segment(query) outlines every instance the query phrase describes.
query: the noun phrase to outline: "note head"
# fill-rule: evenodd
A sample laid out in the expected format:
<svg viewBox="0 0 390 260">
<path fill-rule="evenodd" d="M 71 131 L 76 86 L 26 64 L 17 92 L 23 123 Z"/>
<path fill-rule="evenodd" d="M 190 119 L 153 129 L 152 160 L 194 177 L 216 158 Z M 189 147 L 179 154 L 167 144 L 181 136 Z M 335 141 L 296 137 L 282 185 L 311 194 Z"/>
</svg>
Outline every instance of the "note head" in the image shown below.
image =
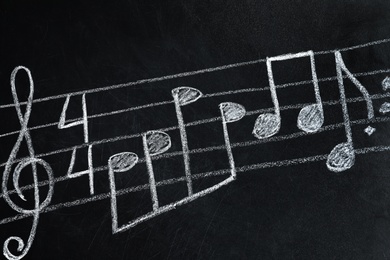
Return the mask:
<svg viewBox="0 0 390 260">
<path fill-rule="evenodd" d="M 149 153 L 151 156 L 156 155 L 163 153 L 168 150 L 171 146 L 171 140 L 170 136 L 166 133 L 161 131 L 149 131 L 144 134 L 146 139 L 146 143 Z"/>
<path fill-rule="evenodd" d="M 122 152 L 124 153 L 119 153 L 111 156 L 109 159 L 109 164 L 112 170 L 116 172 L 124 172 L 129 170 L 133 168 L 137 163 L 139 158 L 138 158 L 137 154 L 130 152 Z"/>
<path fill-rule="evenodd" d="M 220 111 L 221 109 L 223 115 L 226 122 L 226 123 L 230 123 L 238 121 L 244 117 L 246 113 L 245 107 L 240 104 L 231 102 L 225 102 L 220 104 L 219 103 Z"/>
<path fill-rule="evenodd" d="M 263 114 L 259 115 L 255 122 L 254 128 L 252 133 L 253 133 L 256 138 L 261 139 L 267 138 L 272 136 L 276 134 L 280 129 L 280 125 L 281 123 L 280 118 L 278 115 L 271 113 L 265 113 L 267 114 Z"/>
<path fill-rule="evenodd" d="M 298 128 L 305 132 L 310 133 L 318 131 L 322 126 L 324 122 L 323 110 L 321 105 L 317 104 L 313 104 L 306 106 L 300 110 L 297 120 L 297 124 Z"/>
<path fill-rule="evenodd" d="M 353 147 L 352 144 L 347 142 L 348 143 L 341 143 L 335 146 L 332 150 L 328 156 L 326 165 L 329 170 L 335 172 L 341 172 L 349 169 L 354 165 L 355 159 L 355 152 Z"/>
<path fill-rule="evenodd" d="M 172 95 L 177 97 L 178 102 L 180 106 L 184 106 L 192 103 L 197 101 L 197 100 L 203 96 L 202 92 L 197 89 L 191 87 L 185 86 L 181 86 L 183 87 L 178 87 L 172 90 Z"/>
</svg>

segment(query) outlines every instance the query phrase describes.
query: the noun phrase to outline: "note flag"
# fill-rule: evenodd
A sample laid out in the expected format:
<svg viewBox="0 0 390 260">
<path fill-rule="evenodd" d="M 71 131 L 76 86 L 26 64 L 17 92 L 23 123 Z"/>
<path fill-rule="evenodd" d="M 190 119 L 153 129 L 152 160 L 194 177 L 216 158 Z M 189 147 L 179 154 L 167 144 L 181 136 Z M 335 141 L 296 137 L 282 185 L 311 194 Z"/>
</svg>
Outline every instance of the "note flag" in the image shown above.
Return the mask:
<svg viewBox="0 0 390 260">
<path fill-rule="evenodd" d="M 172 95 L 174 100 L 176 115 L 177 117 L 180 134 L 183 154 L 185 171 L 186 180 L 187 184 L 188 194 L 190 197 L 193 193 L 190 164 L 189 149 L 188 147 L 187 136 L 183 117 L 181 107 L 192 103 L 197 101 L 198 99 L 202 97 L 202 93 L 197 89 L 191 87 L 184 86 L 172 89 Z"/>
<path fill-rule="evenodd" d="M 220 111 L 222 118 L 223 131 L 224 135 L 225 144 L 229 160 L 231 175 L 235 180 L 236 178 L 236 173 L 235 164 L 231 147 L 227 126 L 228 123 L 230 123 L 238 121 L 244 117 L 246 113 L 245 107 L 240 104 L 229 102 L 225 102 L 227 103 L 221 103 L 219 106 Z"/>
<path fill-rule="evenodd" d="M 274 112 L 272 113 L 266 113 L 259 115 L 256 120 L 254 128 L 252 132 L 256 138 L 261 139 L 267 138 L 272 136 L 279 132 L 281 125 L 281 119 L 279 103 L 275 85 L 272 67 L 272 61 L 282 61 L 305 57 L 310 57 L 312 79 L 315 95 L 316 103 L 305 106 L 300 111 L 297 120 L 297 127 L 303 131 L 310 133 L 318 131 L 322 126 L 324 122 L 323 108 L 316 71 L 314 55 L 313 51 L 307 51 L 293 54 L 289 54 L 268 58 L 266 62 L 271 95 Z"/>
<path fill-rule="evenodd" d="M 367 110 L 368 116 L 367 114 L 368 119 L 372 119 L 374 116 L 374 112 L 373 108 L 372 101 L 368 92 L 364 87 L 353 75 L 347 68 L 343 60 L 340 52 L 336 50 L 335 54 L 336 66 L 337 77 L 340 95 L 340 100 L 342 108 L 345 130 L 347 142 L 341 143 L 336 145 L 332 150 L 328 156 L 327 161 L 327 165 L 328 169 L 334 172 L 341 172 L 346 170 L 350 168 L 354 165 L 355 159 L 355 151 L 353 146 L 353 142 L 351 126 L 346 99 L 345 89 L 344 85 L 343 76 L 343 71 L 359 90 L 362 94 L 366 102 Z M 375 129 L 369 126 L 370 130 L 374 131 Z"/>
</svg>

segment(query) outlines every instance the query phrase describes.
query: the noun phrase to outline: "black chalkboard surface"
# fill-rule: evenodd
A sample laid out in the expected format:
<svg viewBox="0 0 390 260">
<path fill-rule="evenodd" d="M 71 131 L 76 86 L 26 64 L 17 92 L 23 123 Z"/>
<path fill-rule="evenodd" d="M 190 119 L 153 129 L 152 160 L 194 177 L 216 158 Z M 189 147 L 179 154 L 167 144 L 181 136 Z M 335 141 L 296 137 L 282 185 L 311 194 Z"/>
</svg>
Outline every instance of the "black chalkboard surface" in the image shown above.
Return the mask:
<svg viewBox="0 0 390 260">
<path fill-rule="evenodd" d="M 2 1 L 0 5 L 0 164 L 1 168 L 0 235 L 4 259 L 390 259 L 390 177 L 389 172 L 390 122 L 390 2 L 386 0 L 304 1 L 232 1 L 98 1 Z"/>
</svg>

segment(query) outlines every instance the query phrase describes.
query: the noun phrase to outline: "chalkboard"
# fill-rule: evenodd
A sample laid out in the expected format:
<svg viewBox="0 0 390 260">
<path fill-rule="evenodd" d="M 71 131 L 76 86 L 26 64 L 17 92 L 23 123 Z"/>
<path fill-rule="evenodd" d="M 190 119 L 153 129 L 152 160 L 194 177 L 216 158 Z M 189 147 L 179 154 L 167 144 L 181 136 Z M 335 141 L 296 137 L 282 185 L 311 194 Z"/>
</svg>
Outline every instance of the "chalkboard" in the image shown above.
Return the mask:
<svg viewBox="0 0 390 260">
<path fill-rule="evenodd" d="M 0 5 L 0 164 L 1 168 L 0 235 L 4 259 L 390 259 L 390 177 L 389 173 L 390 125 L 390 2 L 386 0 L 300 1 L 275 0 L 181 1 L 95 1 L 2 1 Z"/>
</svg>

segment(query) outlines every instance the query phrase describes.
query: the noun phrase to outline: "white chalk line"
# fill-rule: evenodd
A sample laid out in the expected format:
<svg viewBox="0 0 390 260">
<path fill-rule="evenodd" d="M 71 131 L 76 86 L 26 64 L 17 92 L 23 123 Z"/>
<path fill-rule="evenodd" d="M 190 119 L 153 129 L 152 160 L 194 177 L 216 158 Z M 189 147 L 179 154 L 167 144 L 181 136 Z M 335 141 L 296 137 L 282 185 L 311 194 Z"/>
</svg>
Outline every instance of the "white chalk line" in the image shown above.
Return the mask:
<svg viewBox="0 0 390 260">
<path fill-rule="evenodd" d="M 91 119 L 109 116 L 140 110 L 147 108 L 149 108 L 171 104 L 175 103 L 172 99 L 168 101 L 164 101 L 138 106 L 108 112 L 91 115 L 86 118 Z M 200 98 L 208 98 L 218 96 L 230 95 L 234 94 L 243 93 L 258 92 L 270 90 L 269 86 L 261 88 L 251 88 L 236 90 L 227 91 L 207 94 L 205 94 Z M 313 80 L 307 80 L 277 85 L 276 88 L 278 89 L 309 84 L 313 84 Z M 390 69 L 383 69 L 369 72 L 365 72 L 355 73 L 351 75 L 358 77 L 368 76 L 380 74 L 389 73 Z M 54 122 L 52 123 L 44 124 L 28 128 L 28 130 L 34 130 L 43 129 L 48 127 L 57 126 L 59 122 Z M 325 82 L 337 80 L 337 76 L 332 76 L 334 77 L 329 77 L 318 79 L 318 82 Z M 0 138 L 20 133 L 16 130 L 2 134 L 0 134 Z M 66 124 L 70 124 L 81 120 L 84 118 L 76 118 L 63 122 Z M 349 77 L 343 74 L 343 78 L 347 78 Z"/>
<path fill-rule="evenodd" d="M 159 106 L 173 103 L 173 101 L 163 101 L 161 102 L 153 103 L 129 108 L 102 113 L 87 116 L 87 119 L 91 119 L 108 116 L 124 113 L 133 111 L 140 110 L 147 108 Z M 34 130 L 41 129 L 53 126 L 57 126 L 59 122 L 57 121 L 58 122 L 49 123 L 32 127 L 28 128 L 28 130 Z M 84 118 L 75 118 L 77 119 L 72 119 L 64 121 L 64 124 L 71 124 L 78 121 L 82 120 Z M 14 131 L 6 133 L 0 135 L 0 138 L 11 135 L 20 133 L 18 132 L 20 131 Z"/>
<path fill-rule="evenodd" d="M 127 140 L 141 137 L 143 135 L 139 133 L 136 134 L 119 136 L 111 138 L 104 139 L 83 144 L 65 148 L 56 150 L 50 152 L 38 154 L 35 155 L 36 158 L 40 158 L 57 154 L 72 151 L 75 149 L 87 148 L 85 147 L 109 143 L 123 140 Z M 220 116 L 207 119 L 190 122 L 185 124 L 185 127 L 194 126 L 218 121 L 222 120 Z M 273 108 L 266 108 L 257 110 L 253 111 L 247 111 L 246 116 L 250 116 L 273 111 Z M 280 107 L 281 111 L 292 109 L 296 109 L 301 108 L 309 104 L 304 102 L 304 104 L 300 104 L 284 106 Z M 370 97 L 373 99 L 378 99 L 390 97 L 390 93 L 386 93 L 384 94 L 375 94 Z M 156 129 L 155 131 L 159 131 L 166 132 L 177 130 L 178 126 L 165 127 L 167 128 Z M 354 98 L 348 98 L 346 103 L 351 103 L 364 101 L 364 97 L 358 97 Z M 337 105 L 341 103 L 336 100 L 331 100 L 329 101 L 324 101 L 322 105 L 327 106 Z M 28 157 L 24 157 L 15 160 L 14 162 L 17 163 L 27 158 Z M 6 162 L 0 164 L 0 168 L 1 167 L 5 166 Z"/>
<path fill-rule="evenodd" d="M 307 157 L 287 160 L 268 162 L 243 166 L 236 168 L 236 172 L 244 173 L 252 170 L 256 170 L 277 167 L 282 167 L 301 164 L 326 160 L 328 155 L 318 155 Z M 99 201 L 110 198 L 110 193 L 105 193 L 68 202 L 60 203 L 43 208 L 39 213 L 45 213 L 57 210 L 86 204 L 87 203 Z M 368 147 L 355 150 L 356 154 L 364 155 L 364 154 L 381 152 L 390 151 L 390 146 L 375 146 L 373 147 Z M 197 179 L 214 176 L 218 176 L 226 174 L 230 174 L 230 169 L 224 169 L 220 170 L 212 171 L 192 175 L 191 179 Z M 145 184 L 134 187 L 122 189 L 117 192 L 117 196 L 124 195 L 133 192 L 144 190 L 149 188 L 149 184 Z M 158 187 L 176 183 L 187 180 L 185 176 L 184 177 L 174 178 L 162 181 L 156 182 L 156 186 Z M 0 221 L 0 225 L 9 223 L 29 217 L 29 214 L 19 214 L 12 217 L 5 218 Z"/>
<path fill-rule="evenodd" d="M 390 38 L 386 38 L 388 39 L 384 39 L 370 42 L 363 44 L 361 44 L 349 47 L 337 49 L 333 50 L 323 51 L 314 52 L 314 54 L 318 55 L 329 54 L 338 51 L 340 52 L 353 50 L 366 47 L 372 46 L 376 45 L 390 42 Z"/>
<path fill-rule="evenodd" d="M 4 177 L 3 183 L 4 197 L 10 206 L 24 215 L 33 215 L 33 225 L 26 246 L 24 244 L 23 240 L 19 237 L 12 236 L 5 241 L 3 249 L 3 254 L 9 259 L 23 258 L 28 251 L 34 238 L 40 212 L 47 205 L 43 206 L 47 200 L 43 201 L 41 209 L 39 198 L 38 187 L 38 180 L 35 167 L 33 163 L 35 196 L 35 210 L 18 210 L 18 206 L 9 199 L 6 186 L 4 186 L 8 177 Z M 36 160 L 34 152 L 31 145 L 31 141 L 28 130 L 27 125 L 29 114 L 31 111 L 31 106 L 33 101 L 32 96 L 33 91 L 30 91 L 30 95 L 27 102 L 25 102 L 27 106 L 26 110 L 26 114 L 23 118 L 20 109 L 20 103 L 15 97 L 13 81 L 15 77 L 11 75 L 11 85 L 13 88 L 14 101 L 15 101 L 13 106 L 17 109 L 18 115 L 22 128 L 19 133 L 19 137 L 24 135 L 29 148 L 30 156 Z M 177 109 L 179 103 L 175 99 L 176 110 L 178 117 L 182 143 L 184 160 L 185 165 L 186 179 L 188 186 L 189 197 L 182 200 L 183 202 L 187 200 L 191 201 L 192 189 L 192 180 L 189 168 L 189 157 L 186 161 L 186 155 L 188 158 L 189 151 L 185 134 L 185 125 L 180 111 L 180 118 Z M 85 143 L 89 143 L 88 137 L 87 118 L 85 98 L 86 93 L 92 93 L 96 91 L 101 91 L 105 89 L 113 89 L 123 87 L 130 84 L 115 85 L 92 90 L 83 91 L 83 113 L 84 131 Z M 272 72 L 270 75 L 270 59 L 266 58 L 267 64 L 268 74 L 270 81 L 270 88 L 272 100 L 273 100 L 275 113 L 278 118 L 280 124 L 280 110 L 276 94 L 276 87 L 273 81 Z M 196 71 L 172 75 L 154 79 L 144 80 L 150 82 L 168 79 L 177 77 L 178 75 L 183 76 L 186 74 L 193 74 L 193 75 L 210 71 L 215 70 L 215 68 L 211 68 L 203 71 Z M 18 242 L 18 251 L 21 251 L 21 256 L 14 256 L 8 249 L 8 245 L 11 240 Z M 368 111 L 369 115 L 369 119 L 373 119 L 373 112 L 371 99 L 367 100 L 368 94 L 363 86 L 361 85 L 360 89 L 367 102 L 368 109 L 372 109 Z M 6 164 L 5 176 L 9 176 L 6 173 L 8 168 L 15 158 L 19 145 L 20 137 L 18 140 L 10 156 L 11 156 L 9 160 Z M 70 96 L 68 94 L 64 107 L 64 108 L 58 128 L 64 125 L 65 121 L 65 112 Z M 343 112 L 346 113 L 346 98 L 344 92 L 340 91 L 341 99 L 340 99 L 343 106 Z M 238 169 L 243 171 L 258 168 L 258 165 L 244 166 L 249 168 L 242 168 Z M 361 46 L 368 46 L 385 42 L 389 40 L 383 40 L 370 43 L 367 43 Z M 238 66 L 248 65 L 254 62 L 259 63 L 265 60 L 258 60 L 241 63 Z M 295 159 L 291 161 L 293 164 L 297 163 L 308 162 L 309 156 L 302 161 L 297 161 L 301 159 Z M 294 54 L 288 54 L 273 59 L 278 60 L 284 60 L 284 56 L 287 58 Z M 229 64 L 217 69 L 226 69 L 231 66 L 235 67 L 239 64 Z M 93 184 L 91 187 L 91 180 L 92 172 L 90 175 L 90 192 L 92 196 L 94 193 Z M 347 131 L 347 124 L 348 122 L 349 132 L 351 132 L 349 119 L 344 122 Z M 68 126 L 78 125 L 80 121 L 73 121 Z M 156 189 L 156 184 L 151 182 L 148 187 Z M 298 57 L 305 56 L 307 53 L 299 53 L 294 55 Z M 19 186 L 15 184 L 15 176 L 14 179 L 14 184 L 18 193 L 20 192 Z M 335 53 L 336 57 L 336 63 L 341 63 L 337 61 L 337 54 L 340 55 L 340 49 Z M 338 70 L 338 80 L 340 83 L 341 74 Z M 322 105 L 321 100 L 317 101 L 322 109 Z M 174 209 L 176 204 L 181 204 L 178 202 L 171 205 Z M 310 157 L 315 159 L 312 160 L 316 161 L 318 156 Z M 348 47 L 347 49 L 354 49 L 359 47 Z M 352 139 L 351 137 L 347 140 L 352 144 Z M 217 185 L 224 185 L 227 180 Z M 52 193 L 52 189 L 49 189 L 48 195 Z M 33 89 L 33 87 L 30 79 L 30 88 Z M 314 61 L 314 55 L 312 51 L 310 51 L 312 56 Z M 353 76 L 352 80 L 358 82 Z M 149 155 L 149 162 L 151 165 L 151 159 Z M 203 193 L 208 193 L 206 188 Z M 145 153 L 146 160 L 147 162 L 148 157 Z M 168 204 L 165 210 L 169 210 Z M 322 54 L 329 52 L 327 51 L 323 51 Z M 318 81 L 313 82 L 315 86 Z M 49 176 L 50 185 L 52 181 Z M 90 168 L 94 166 L 90 163 Z M 158 208 L 158 201 L 154 200 L 157 204 Z M 92 145 L 88 146 L 91 150 Z M 20 174 L 15 173 L 17 177 Z M 19 196 L 24 199 L 20 193 Z M 111 189 L 111 197 L 113 191 Z M 224 118 L 221 119 L 224 123 Z M 152 206 L 155 210 L 155 205 Z M 234 167 L 234 174 L 236 169 Z M 31 80 L 31 75 L 29 73 L 30 78 Z M 142 80 L 136 82 L 142 82 Z M 348 137 L 348 130 L 347 133 L 347 138 Z M 202 192 L 198 193 L 202 195 Z M 277 130 L 279 131 L 280 126 Z M 283 166 L 279 164 L 278 166 Z M 13 73 L 14 75 L 15 69 Z"/>
<path fill-rule="evenodd" d="M 121 84 L 106 86 L 104 87 L 80 91 L 57 95 L 52 96 L 33 100 L 33 103 L 37 103 L 51 100 L 65 98 L 70 95 L 74 96 L 112 90 L 132 86 L 141 85 L 141 84 L 157 82 L 167 80 L 185 77 L 224 70 L 234 68 L 245 66 L 258 64 L 259 63 L 266 62 L 266 59 L 258 59 L 256 60 L 236 63 L 210 68 L 203 69 L 199 70 L 186 72 L 175 74 L 152 78 L 139 80 L 131 82 Z M 390 42 L 390 38 L 385 39 L 352 46 L 344 48 L 322 51 L 314 52 L 314 55 L 321 55 L 333 53 L 337 51 L 341 51 L 342 52 L 372 46 Z M 2 106 L 1 104 L 0 109 L 14 106 L 14 104 L 7 104 Z M 24 105 L 28 103 L 25 102 L 21 102 L 20 105 Z"/>
<path fill-rule="evenodd" d="M 287 135 L 279 136 L 275 136 L 265 139 L 256 140 L 243 142 L 232 143 L 230 148 L 245 147 L 272 142 L 276 142 L 303 137 L 309 135 L 313 135 L 318 133 L 335 130 L 343 127 L 345 125 L 342 123 L 338 123 L 336 124 L 328 125 L 321 128 L 316 132 L 312 133 L 302 132 L 298 132 Z M 351 125 L 361 125 L 371 123 L 377 123 L 388 122 L 390 121 L 390 117 L 378 117 L 373 119 L 363 119 L 355 120 L 351 121 Z M 220 150 L 224 150 L 226 149 L 225 145 L 220 145 L 218 146 L 213 146 L 202 148 L 193 149 L 189 151 L 189 154 L 198 154 Z M 176 151 L 157 155 L 152 157 L 152 161 L 169 158 L 180 156 L 184 153 L 181 151 Z M 69 180 L 69 176 L 61 176 L 53 179 L 54 183 L 56 183 L 64 181 Z M 108 166 L 107 165 L 93 168 L 93 172 L 96 173 L 107 170 Z M 34 188 L 33 184 L 20 187 L 21 192 L 22 191 Z M 44 186 L 49 184 L 49 180 L 39 181 L 38 185 L 39 187 Z M 145 158 L 138 159 L 138 163 L 144 163 L 146 162 Z M 16 190 L 10 190 L 6 193 L 11 194 L 16 193 Z M 0 194 L 0 198 L 4 196 L 4 194 Z"/>
</svg>

